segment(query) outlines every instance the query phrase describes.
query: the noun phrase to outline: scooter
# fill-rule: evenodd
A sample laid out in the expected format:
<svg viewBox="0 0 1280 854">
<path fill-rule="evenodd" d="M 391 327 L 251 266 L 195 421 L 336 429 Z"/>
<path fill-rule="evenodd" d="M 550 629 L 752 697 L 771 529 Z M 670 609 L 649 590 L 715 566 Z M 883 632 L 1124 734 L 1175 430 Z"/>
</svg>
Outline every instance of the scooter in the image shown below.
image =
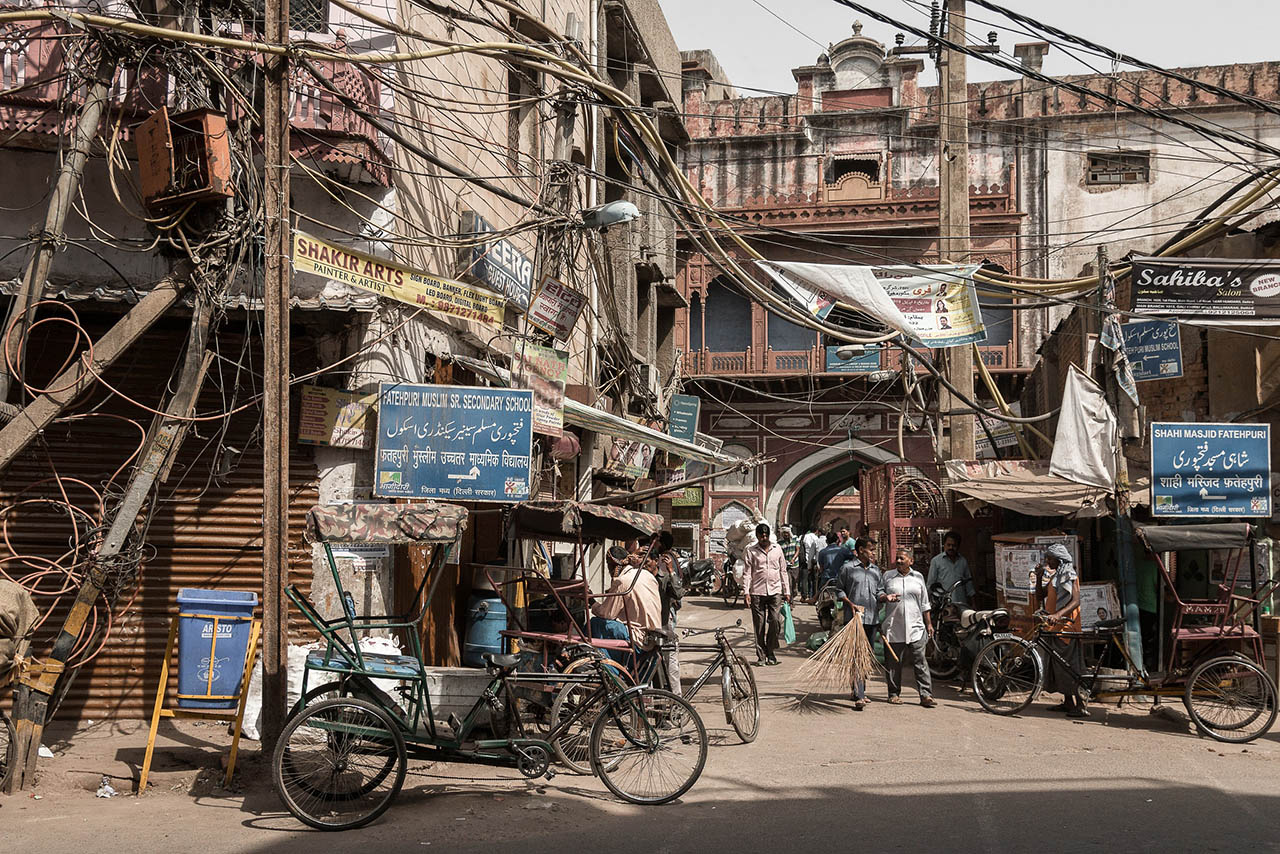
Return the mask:
<svg viewBox="0 0 1280 854">
<path fill-rule="evenodd" d="M 947 590 L 935 583 L 929 590 L 933 615 L 937 615 L 934 635 L 927 645 L 926 656 L 931 675 L 939 679 L 949 679 L 959 676 L 966 678 L 980 649 L 991 640 L 994 633 L 1010 631 L 1010 616 L 1007 609 L 975 610 L 953 602 L 952 594 L 964 582 L 963 578 Z"/>
</svg>

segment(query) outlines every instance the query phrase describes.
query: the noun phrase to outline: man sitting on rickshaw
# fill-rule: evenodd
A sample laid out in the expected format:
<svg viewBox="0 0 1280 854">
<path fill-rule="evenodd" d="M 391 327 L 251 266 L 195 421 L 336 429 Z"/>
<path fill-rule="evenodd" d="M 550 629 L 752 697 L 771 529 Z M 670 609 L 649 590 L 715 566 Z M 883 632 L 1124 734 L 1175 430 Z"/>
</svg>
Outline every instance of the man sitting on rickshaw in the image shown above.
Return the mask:
<svg viewBox="0 0 1280 854">
<path fill-rule="evenodd" d="M 647 647 L 646 633 L 662 628 L 662 610 L 659 584 L 653 573 L 629 562 L 627 551 L 615 545 L 606 552 L 606 560 L 613 581 L 603 598 L 592 607 L 590 631 L 594 638 L 628 640 L 636 649 Z M 609 650 L 608 655 L 621 663 L 626 663 L 629 657 L 625 651 Z"/>
</svg>

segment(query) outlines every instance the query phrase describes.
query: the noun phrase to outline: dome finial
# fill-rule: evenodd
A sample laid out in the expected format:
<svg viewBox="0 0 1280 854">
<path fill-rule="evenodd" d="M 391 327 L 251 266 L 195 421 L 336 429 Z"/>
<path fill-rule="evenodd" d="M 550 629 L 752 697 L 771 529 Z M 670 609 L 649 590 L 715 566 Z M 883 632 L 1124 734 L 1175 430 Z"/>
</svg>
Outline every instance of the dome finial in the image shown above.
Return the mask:
<svg viewBox="0 0 1280 854">
<path fill-rule="evenodd" d="M 860 36 L 863 28 L 863 23 L 859 20 L 855 20 L 852 27 L 855 38 L 856 37 Z"/>
</svg>

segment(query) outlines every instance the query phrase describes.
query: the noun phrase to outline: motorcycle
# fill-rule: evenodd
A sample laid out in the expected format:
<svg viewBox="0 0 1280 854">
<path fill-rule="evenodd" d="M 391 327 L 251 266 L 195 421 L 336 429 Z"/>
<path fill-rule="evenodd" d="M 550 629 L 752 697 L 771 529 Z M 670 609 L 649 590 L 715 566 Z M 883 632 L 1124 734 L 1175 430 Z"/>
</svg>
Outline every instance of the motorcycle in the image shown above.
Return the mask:
<svg viewBox="0 0 1280 854">
<path fill-rule="evenodd" d="M 994 633 L 1010 631 L 1010 616 L 1008 610 L 1001 608 L 978 611 L 952 601 L 953 592 L 966 581 L 959 580 L 948 590 L 936 583 L 929 589 L 932 612 L 936 616 L 934 637 L 927 644 L 926 657 L 932 677 L 940 679 L 949 679 L 959 676 L 966 678 L 980 649 L 991 640 Z"/>
<path fill-rule="evenodd" d="M 683 583 L 686 591 L 695 595 L 710 595 L 716 588 L 716 576 L 714 560 L 709 559 L 691 560 L 685 565 L 684 570 Z"/>
</svg>

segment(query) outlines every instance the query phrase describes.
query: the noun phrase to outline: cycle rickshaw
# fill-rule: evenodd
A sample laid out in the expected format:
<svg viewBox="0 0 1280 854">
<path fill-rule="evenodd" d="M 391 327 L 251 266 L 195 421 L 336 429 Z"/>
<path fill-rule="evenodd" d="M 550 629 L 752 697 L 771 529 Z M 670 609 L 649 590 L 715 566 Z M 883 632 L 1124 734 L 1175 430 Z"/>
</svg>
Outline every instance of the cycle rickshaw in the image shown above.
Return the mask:
<svg viewBox="0 0 1280 854">
<path fill-rule="evenodd" d="M 439 719 L 433 712 L 418 630 L 443 572 L 446 554 L 464 530 L 468 511 L 456 505 L 430 502 L 406 505 L 363 504 L 313 508 L 307 516 L 307 539 L 323 545 L 343 613 L 327 620 L 294 585 L 285 592 L 321 635 L 322 646 L 307 655 L 302 697 L 287 721 L 272 756 L 273 781 L 288 810 L 303 823 L 322 829 L 350 829 L 369 823 L 386 810 L 404 784 L 408 753 L 429 758 L 512 764 L 526 777 L 550 776 L 555 740 L 589 714 L 592 721 L 588 742 L 590 768 L 616 796 L 637 804 L 663 804 L 680 796 L 695 783 L 706 760 L 706 730 L 692 706 L 674 694 L 647 686 L 627 686 L 600 656 L 590 655 L 591 669 L 574 673 L 518 671 L 522 656 L 485 653 L 490 682 L 463 718 Z M 408 616 L 357 616 L 352 598 L 345 591 L 332 552 L 332 543 L 428 544 L 434 547 L 428 566 L 409 603 L 418 611 Z M 546 728 L 530 727 L 519 713 L 521 689 L 536 686 L 562 687 L 581 686 L 590 694 L 571 717 Z M 407 639 L 412 655 L 377 654 L 361 649 L 360 636 L 374 630 L 392 630 Z M 475 735 L 485 714 L 505 721 L 502 734 L 488 739 Z M 315 675 L 326 682 L 307 690 Z"/>
<path fill-rule="evenodd" d="M 1277 716 L 1277 689 L 1266 668 L 1259 624 L 1260 601 L 1253 531 L 1248 523 L 1186 525 L 1135 525 L 1136 533 L 1154 559 L 1173 606 L 1167 656 L 1160 657 L 1161 672 L 1150 672 L 1133 660 L 1123 639 L 1123 619 L 1102 620 L 1091 632 L 1057 632 L 1038 625 L 1030 640 L 1008 635 L 998 636 L 980 650 L 972 672 L 972 687 L 981 705 L 992 713 L 1004 715 L 1016 714 L 1032 703 L 1042 689 L 1046 668 L 1054 663 L 1072 675 L 1086 701 L 1122 700 L 1134 697 L 1181 698 L 1195 726 L 1203 734 L 1222 742 L 1246 743 L 1268 732 Z M 1163 554 L 1190 551 L 1230 551 L 1229 567 L 1214 599 L 1182 599 Z M 1103 641 L 1116 649 L 1127 666 L 1124 674 L 1102 673 L 1102 656 L 1091 669 L 1080 672 L 1051 644 L 1052 637 L 1076 642 Z M 1242 557 L 1248 552 L 1250 597 L 1237 594 Z"/>
</svg>

